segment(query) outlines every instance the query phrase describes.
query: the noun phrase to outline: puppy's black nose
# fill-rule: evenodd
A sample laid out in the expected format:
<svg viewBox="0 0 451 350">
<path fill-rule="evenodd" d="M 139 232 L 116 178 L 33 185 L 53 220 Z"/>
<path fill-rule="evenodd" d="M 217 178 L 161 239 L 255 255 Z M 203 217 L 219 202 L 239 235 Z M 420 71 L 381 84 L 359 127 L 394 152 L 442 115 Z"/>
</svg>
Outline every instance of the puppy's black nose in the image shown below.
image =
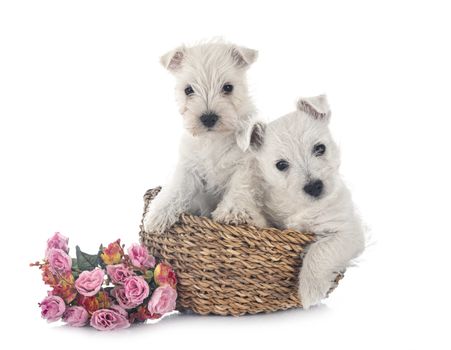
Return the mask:
<svg viewBox="0 0 451 350">
<path fill-rule="evenodd" d="M 321 195 L 324 186 L 322 181 L 320 180 L 312 180 L 304 186 L 303 190 L 308 194 L 313 197 L 318 197 Z"/>
<path fill-rule="evenodd" d="M 204 126 L 208 128 L 210 128 L 214 126 L 219 118 L 215 113 L 213 113 L 209 112 L 211 113 L 206 113 L 201 116 L 200 119 Z"/>
</svg>

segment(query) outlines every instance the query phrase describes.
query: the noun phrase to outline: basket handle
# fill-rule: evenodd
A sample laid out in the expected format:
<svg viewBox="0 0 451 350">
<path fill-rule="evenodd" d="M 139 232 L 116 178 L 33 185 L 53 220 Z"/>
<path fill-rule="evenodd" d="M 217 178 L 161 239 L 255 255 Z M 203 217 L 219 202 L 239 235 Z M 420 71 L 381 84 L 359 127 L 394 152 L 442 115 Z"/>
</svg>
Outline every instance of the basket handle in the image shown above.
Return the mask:
<svg viewBox="0 0 451 350">
<path fill-rule="evenodd" d="M 162 188 L 163 187 L 159 186 L 158 187 L 151 189 L 147 190 L 143 197 L 144 201 L 144 205 L 143 212 L 141 220 L 140 228 L 140 232 L 144 232 L 144 218 L 148 210 L 149 205 L 151 202 L 158 194 L 161 190 Z"/>
</svg>

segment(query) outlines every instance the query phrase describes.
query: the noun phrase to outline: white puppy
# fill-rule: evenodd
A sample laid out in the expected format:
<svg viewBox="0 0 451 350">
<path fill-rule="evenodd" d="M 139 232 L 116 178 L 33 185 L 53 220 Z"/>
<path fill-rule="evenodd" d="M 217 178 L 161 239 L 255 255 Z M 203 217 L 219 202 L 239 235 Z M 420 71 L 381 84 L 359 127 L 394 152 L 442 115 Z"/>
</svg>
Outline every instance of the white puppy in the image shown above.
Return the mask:
<svg viewBox="0 0 451 350">
<path fill-rule="evenodd" d="M 176 98 L 183 118 L 186 131 L 181 140 L 179 161 L 171 183 L 167 184 L 152 203 L 144 219 L 144 227 L 147 232 L 162 232 L 176 222 L 182 212 L 207 216 L 212 215 L 215 220 L 227 223 L 239 224 L 244 222 L 264 226 L 265 220 L 256 203 L 252 189 L 252 173 L 249 163 L 245 161 L 246 152 L 250 146 L 253 130 L 258 130 L 259 126 L 254 119 L 255 109 L 248 92 L 246 77 L 246 70 L 257 59 L 257 51 L 221 42 L 212 42 L 190 47 L 182 46 L 166 54 L 161 58 L 161 62 L 176 78 Z"/>
<path fill-rule="evenodd" d="M 299 277 L 299 293 L 304 309 L 318 303 L 324 298 L 331 287 L 338 272 L 344 270 L 353 258 L 357 257 L 364 249 L 364 235 L 361 222 L 354 209 L 350 194 L 339 175 L 339 151 L 330 134 L 328 126 L 330 112 L 326 97 L 322 96 L 300 99 L 296 111 L 270 123 L 265 130 L 262 146 L 257 153 L 257 157 L 264 186 L 264 210 L 269 221 L 276 226 L 282 228 L 291 228 L 301 231 L 317 234 L 317 241 L 309 247 L 304 257 Z"/>
</svg>

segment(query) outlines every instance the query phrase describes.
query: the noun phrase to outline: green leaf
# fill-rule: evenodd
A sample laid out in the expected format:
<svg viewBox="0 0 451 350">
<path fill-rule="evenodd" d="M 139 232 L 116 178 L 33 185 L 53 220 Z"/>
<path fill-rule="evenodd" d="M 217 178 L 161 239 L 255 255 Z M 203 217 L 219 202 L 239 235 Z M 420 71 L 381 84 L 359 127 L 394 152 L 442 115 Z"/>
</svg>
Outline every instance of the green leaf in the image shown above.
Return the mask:
<svg viewBox="0 0 451 350">
<path fill-rule="evenodd" d="M 78 269 L 78 265 L 77 260 L 76 258 L 72 258 L 72 270 L 76 270 Z"/>
<path fill-rule="evenodd" d="M 98 254 L 94 255 L 89 254 L 82 252 L 79 246 L 76 246 L 76 252 L 78 269 L 82 271 L 90 271 L 97 267 L 98 267 L 99 262 L 99 258 Z"/>
<path fill-rule="evenodd" d="M 72 274 L 74 277 L 74 279 L 77 279 L 79 276 L 80 271 L 78 265 L 77 259 L 73 258 L 72 259 Z"/>
<path fill-rule="evenodd" d="M 144 273 L 143 277 L 149 284 L 153 279 L 153 271 L 151 270 L 147 270 L 145 274 Z"/>
</svg>

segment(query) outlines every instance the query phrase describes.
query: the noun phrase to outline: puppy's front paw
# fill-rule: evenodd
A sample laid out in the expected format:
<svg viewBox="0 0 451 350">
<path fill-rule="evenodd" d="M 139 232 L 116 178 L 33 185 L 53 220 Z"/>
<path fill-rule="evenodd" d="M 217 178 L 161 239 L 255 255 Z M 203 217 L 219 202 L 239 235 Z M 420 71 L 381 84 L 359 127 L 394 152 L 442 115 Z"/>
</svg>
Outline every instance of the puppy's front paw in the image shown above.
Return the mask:
<svg viewBox="0 0 451 350">
<path fill-rule="evenodd" d="M 222 223 L 236 225 L 244 224 L 253 225 L 261 227 L 266 227 L 267 225 L 266 219 L 260 213 L 246 210 L 241 210 L 235 207 L 228 207 L 224 205 L 219 205 L 217 209 L 212 213 L 212 218 L 216 221 Z"/>
<path fill-rule="evenodd" d="M 301 301 L 302 305 L 304 309 L 308 309 L 313 306 L 319 303 L 326 297 L 328 292 L 332 286 L 332 282 L 327 278 L 320 278 L 309 276 L 301 271 L 299 281 L 299 297 Z"/>
<path fill-rule="evenodd" d="M 148 233 L 162 233 L 178 221 L 178 216 L 173 214 L 167 210 L 159 210 L 155 208 L 150 207 L 144 218 L 143 224 L 144 226 L 144 231 Z"/>
<path fill-rule="evenodd" d="M 250 215 L 246 211 L 220 204 L 212 214 L 212 218 L 216 221 L 221 223 L 237 225 L 249 223 L 251 219 Z"/>
<path fill-rule="evenodd" d="M 252 211 L 249 216 L 250 216 L 250 221 L 247 223 L 250 225 L 256 226 L 262 228 L 268 227 L 268 223 L 266 219 L 260 212 L 256 211 Z"/>
</svg>

